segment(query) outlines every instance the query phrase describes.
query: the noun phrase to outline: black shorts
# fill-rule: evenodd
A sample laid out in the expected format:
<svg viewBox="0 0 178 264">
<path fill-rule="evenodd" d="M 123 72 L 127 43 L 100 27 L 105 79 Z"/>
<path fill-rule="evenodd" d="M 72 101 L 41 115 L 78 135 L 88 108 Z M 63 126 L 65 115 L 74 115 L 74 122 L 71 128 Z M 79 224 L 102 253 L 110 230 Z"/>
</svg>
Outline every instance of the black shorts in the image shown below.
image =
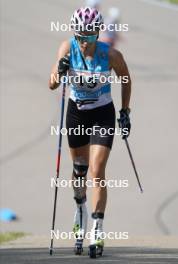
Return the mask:
<svg viewBox="0 0 178 264">
<path fill-rule="evenodd" d="M 67 137 L 68 135 L 68 143 L 71 148 L 75 148 L 83 146 L 87 144 L 93 144 L 102 145 L 107 147 L 112 148 L 113 141 L 115 128 L 115 110 L 114 106 L 112 102 L 106 105 L 89 110 L 78 110 L 76 103 L 69 98 L 66 119 L 66 127 L 68 132 Z"/>
</svg>

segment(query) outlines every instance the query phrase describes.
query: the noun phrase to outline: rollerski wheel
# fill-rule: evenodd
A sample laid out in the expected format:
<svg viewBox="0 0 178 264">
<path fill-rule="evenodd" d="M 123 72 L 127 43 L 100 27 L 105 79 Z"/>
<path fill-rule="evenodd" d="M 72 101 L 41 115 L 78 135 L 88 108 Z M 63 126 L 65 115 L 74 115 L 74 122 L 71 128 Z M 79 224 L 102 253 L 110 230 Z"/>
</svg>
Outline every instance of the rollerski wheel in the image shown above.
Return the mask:
<svg viewBox="0 0 178 264">
<path fill-rule="evenodd" d="M 104 243 L 103 242 L 98 245 L 97 244 L 91 245 L 89 246 L 89 250 L 88 254 L 90 257 L 91 258 L 96 258 L 98 256 L 102 256 L 103 252 L 103 245 Z"/>
<path fill-rule="evenodd" d="M 90 257 L 91 258 L 96 258 L 96 254 L 97 256 L 96 252 L 97 254 L 96 245 L 90 245 L 89 248 L 88 254 Z"/>
<path fill-rule="evenodd" d="M 74 251 L 76 255 L 81 255 L 83 251 L 83 240 L 78 239 L 75 244 L 75 246 Z"/>
</svg>

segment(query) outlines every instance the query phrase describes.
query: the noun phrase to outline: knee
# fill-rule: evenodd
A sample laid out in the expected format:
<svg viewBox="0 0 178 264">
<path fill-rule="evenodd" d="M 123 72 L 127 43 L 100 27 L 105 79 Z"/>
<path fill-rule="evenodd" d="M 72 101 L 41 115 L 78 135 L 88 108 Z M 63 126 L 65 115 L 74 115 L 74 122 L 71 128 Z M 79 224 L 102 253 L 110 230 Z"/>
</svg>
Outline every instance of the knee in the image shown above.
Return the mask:
<svg viewBox="0 0 178 264">
<path fill-rule="evenodd" d="M 97 178 L 104 179 L 105 177 L 105 167 L 104 167 L 100 164 L 91 164 L 89 168 L 91 177 L 93 178 Z"/>
<path fill-rule="evenodd" d="M 73 165 L 73 174 L 75 178 L 79 178 L 80 177 L 82 178 L 86 177 L 88 170 L 88 165 L 84 158 L 82 157 L 78 157 L 74 160 Z"/>
</svg>

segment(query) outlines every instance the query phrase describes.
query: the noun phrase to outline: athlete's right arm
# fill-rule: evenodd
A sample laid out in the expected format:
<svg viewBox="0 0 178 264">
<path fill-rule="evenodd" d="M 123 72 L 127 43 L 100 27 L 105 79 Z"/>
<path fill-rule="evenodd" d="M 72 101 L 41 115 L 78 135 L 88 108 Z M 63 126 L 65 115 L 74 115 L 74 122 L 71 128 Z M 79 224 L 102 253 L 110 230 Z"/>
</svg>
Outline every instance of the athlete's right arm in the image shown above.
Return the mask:
<svg viewBox="0 0 178 264">
<path fill-rule="evenodd" d="M 57 59 L 56 63 L 55 64 L 52 68 L 50 77 L 48 87 L 52 90 L 56 89 L 59 86 L 60 82 L 60 78 L 62 77 L 63 73 L 60 73 L 58 72 L 59 62 L 62 58 L 68 54 L 69 54 L 70 50 L 70 45 L 69 40 L 68 42 L 67 40 L 63 42 L 60 46 L 58 50 Z"/>
</svg>

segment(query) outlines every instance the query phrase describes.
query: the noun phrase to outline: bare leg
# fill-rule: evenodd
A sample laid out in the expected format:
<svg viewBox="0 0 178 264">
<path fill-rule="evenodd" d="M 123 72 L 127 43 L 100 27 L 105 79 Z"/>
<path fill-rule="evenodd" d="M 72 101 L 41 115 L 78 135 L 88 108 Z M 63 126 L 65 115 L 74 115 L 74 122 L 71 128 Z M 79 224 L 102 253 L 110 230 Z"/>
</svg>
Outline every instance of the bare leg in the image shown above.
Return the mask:
<svg viewBox="0 0 178 264">
<path fill-rule="evenodd" d="M 78 164 L 88 165 L 89 161 L 89 145 L 86 145 L 81 147 L 75 148 L 70 148 L 70 151 L 72 159 L 74 163 L 80 163 Z M 74 184 L 73 186 L 74 192 L 80 191 L 79 190 L 80 186 L 77 191 L 77 187 L 74 187 Z M 85 194 L 86 196 L 86 186 L 85 186 L 82 191 L 84 195 Z M 72 173 L 72 179 L 75 180 L 74 173 Z M 79 175 L 80 176 L 83 176 L 81 175 L 80 174 L 79 172 Z M 86 176 L 85 178 L 85 183 L 86 181 Z"/>
<path fill-rule="evenodd" d="M 104 213 L 106 205 L 107 195 L 107 189 L 106 187 L 102 187 L 100 186 L 100 182 L 101 180 L 105 180 L 105 169 L 108 158 L 110 153 L 110 149 L 104 146 L 98 145 L 92 145 L 91 144 L 90 149 L 89 169 L 92 178 L 100 178 L 95 181 L 97 182 L 96 187 L 93 188 L 92 203 L 93 212 L 100 212 Z"/>
</svg>

